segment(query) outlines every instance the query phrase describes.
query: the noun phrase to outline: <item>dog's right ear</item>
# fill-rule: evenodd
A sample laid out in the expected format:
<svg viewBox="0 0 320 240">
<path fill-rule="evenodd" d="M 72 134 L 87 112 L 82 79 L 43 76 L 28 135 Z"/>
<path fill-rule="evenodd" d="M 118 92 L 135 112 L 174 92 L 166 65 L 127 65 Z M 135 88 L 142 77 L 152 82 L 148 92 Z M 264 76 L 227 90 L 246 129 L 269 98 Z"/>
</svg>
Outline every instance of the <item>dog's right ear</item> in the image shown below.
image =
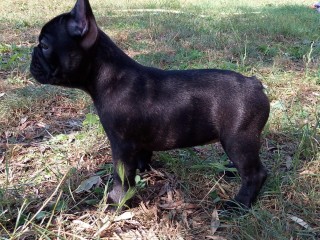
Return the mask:
<svg viewBox="0 0 320 240">
<path fill-rule="evenodd" d="M 98 28 L 90 5 L 88 0 L 77 0 L 77 1 L 74 7 L 70 13 L 71 17 L 71 18 L 68 23 L 68 30 L 71 35 L 75 37 L 79 37 L 81 40 L 81 46 L 85 49 L 89 49 L 95 42 L 97 38 L 98 32 Z"/>
</svg>

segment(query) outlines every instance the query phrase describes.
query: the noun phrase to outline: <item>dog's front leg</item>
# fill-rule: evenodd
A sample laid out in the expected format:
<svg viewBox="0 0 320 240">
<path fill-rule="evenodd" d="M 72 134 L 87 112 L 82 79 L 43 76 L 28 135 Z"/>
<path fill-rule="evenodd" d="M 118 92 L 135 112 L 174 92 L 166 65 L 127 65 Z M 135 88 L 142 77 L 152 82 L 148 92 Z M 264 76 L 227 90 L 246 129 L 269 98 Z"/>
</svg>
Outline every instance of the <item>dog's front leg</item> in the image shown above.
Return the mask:
<svg viewBox="0 0 320 240">
<path fill-rule="evenodd" d="M 130 149 L 121 146 L 112 147 L 112 151 L 113 165 L 114 168 L 113 173 L 113 187 L 112 191 L 108 194 L 108 202 L 117 204 L 121 202 L 129 188 L 135 186 L 135 180 L 136 170 L 138 166 L 138 162 L 133 151 Z"/>
<path fill-rule="evenodd" d="M 137 168 L 143 171 L 150 169 L 149 164 L 151 160 L 152 155 L 152 151 L 139 151 L 133 146 L 135 145 L 120 143 L 122 144 L 111 144 L 114 169 L 113 174 L 113 187 L 112 191 L 108 194 L 108 202 L 118 204 L 125 196 L 129 188 L 133 188 L 135 185 L 135 177 Z"/>
</svg>

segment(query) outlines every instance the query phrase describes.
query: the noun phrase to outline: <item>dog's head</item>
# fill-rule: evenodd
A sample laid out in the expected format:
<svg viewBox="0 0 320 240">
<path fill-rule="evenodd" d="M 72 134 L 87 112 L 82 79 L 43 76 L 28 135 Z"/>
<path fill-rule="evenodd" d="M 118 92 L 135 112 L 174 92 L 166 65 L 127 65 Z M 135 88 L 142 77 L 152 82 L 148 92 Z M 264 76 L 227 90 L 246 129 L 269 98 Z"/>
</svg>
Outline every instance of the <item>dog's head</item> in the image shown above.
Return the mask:
<svg viewBox="0 0 320 240">
<path fill-rule="evenodd" d="M 94 46 L 98 36 L 98 28 L 88 0 L 78 0 L 71 12 L 60 15 L 46 23 L 42 29 L 39 38 L 39 44 L 33 50 L 30 70 L 35 79 L 40 83 L 58 85 L 70 87 L 78 87 L 82 85 L 86 75 L 88 73 L 90 62 L 89 58 L 91 50 Z"/>
</svg>

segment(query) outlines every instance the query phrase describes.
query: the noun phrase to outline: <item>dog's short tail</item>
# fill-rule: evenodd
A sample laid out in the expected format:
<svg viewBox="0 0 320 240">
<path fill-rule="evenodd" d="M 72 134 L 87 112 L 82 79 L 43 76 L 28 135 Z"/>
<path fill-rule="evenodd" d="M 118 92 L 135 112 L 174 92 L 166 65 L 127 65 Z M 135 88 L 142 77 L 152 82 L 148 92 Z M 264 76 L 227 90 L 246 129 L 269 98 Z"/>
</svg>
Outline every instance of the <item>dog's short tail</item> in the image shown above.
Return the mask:
<svg viewBox="0 0 320 240">
<path fill-rule="evenodd" d="M 262 90 L 266 89 L 266 88 L 260 80 L 255 76 L 251 76 L 250 79 L 251 77 L 252 81 L 253 79 L 257 86 L 259 86 Z"/>
</svg>

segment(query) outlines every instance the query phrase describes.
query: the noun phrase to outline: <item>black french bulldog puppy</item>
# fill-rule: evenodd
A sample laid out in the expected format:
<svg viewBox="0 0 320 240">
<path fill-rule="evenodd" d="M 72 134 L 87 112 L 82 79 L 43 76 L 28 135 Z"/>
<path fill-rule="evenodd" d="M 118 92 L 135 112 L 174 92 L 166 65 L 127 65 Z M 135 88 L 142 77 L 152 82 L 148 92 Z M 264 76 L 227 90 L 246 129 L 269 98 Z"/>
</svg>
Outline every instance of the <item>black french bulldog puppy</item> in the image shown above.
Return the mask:
<svg viewBox="0 0 320 240">
<path fill-rule="evenodd" d="M 160 151 L 206 144 L 216 141 L 220 141 L 226 153 L 237 169 L 241 177 L 242 185 L 234 200 L 244 206 L 249 207 L 256 198 L 268 174 L 259 159 L 260 139 L 261 132 L 267 121 L 269 114 L 269 101 L 264 93 L 262 84 L 254 77 L 247 77 L 232 71 L 212 69 L 200 70 L 166 71 L 141 65 L 129 57 L 112 42 L 109 37 L 98 28 L 88 0 L 77 0 L 76 4 L 72 11 L 58 16 L 47 23 L 42 29 L 39 38 L 39 45 L 33 49 L 31 68 L 31 72 L 35 79 L 41 83 L 82 89 L 88 93 L 92 98 L 103 126 L 111 144 L 114 169 L 114 180 L 113 189 L 109 194 L 109 201 L 117 203 L 122 199 L 128 189 L 136 184 L 134 180 L 137 167 L 144 171 L 149 165 L 153 151 Z M 120 162 L 124 165 L 126 181 L 122 184 L 117 170 Z"/>
</svg>

